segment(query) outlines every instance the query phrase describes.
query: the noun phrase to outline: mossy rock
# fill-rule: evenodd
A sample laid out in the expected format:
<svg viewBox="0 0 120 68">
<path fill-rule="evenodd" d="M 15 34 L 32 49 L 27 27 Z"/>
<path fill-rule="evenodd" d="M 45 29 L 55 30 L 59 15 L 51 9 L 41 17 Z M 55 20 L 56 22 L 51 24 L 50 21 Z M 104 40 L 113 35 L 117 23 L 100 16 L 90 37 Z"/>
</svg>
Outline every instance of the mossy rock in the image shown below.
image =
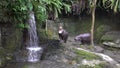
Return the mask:
<svg viewBox="0 0 120 68">
<path fill-rule="evenodd" d="M 22 31 L 21 31 L 17 29 L 15 29 L 12 33 L 5 37 L 4 42 L 3 40 L 4 44 L 1 45 L 6 49 L 11 50 L 9 51 L 13 51 L 20 48 L 21 44 L 22 35 Z"/>
<path fill-rule="evenodd" d="M 107 32 L 110 31 L 111 27 L 107 25 L 102 25 L 98 26 L 98 27 L 95 32 L 95 37 L 97 41 L 100 41 L 101 37 Z"/>
<path fill-rule="evenodd" d="M 88 52 L 81 50 L 74 49 L 74 52 L 79 56 L 77 57 L 82 57 L 80 58 L 90 60 L 97 59 L 102 59 L 100 57 L 96 55 L 89 52 Z"/>
<path fill-rule="evenodd" d="M 58 39 L 58 35 L 54 35 L 54 31 L 53 30 L 49 30 L 49 28 L 47 31 L 43 29 L 40 29 L 38 32 L 38 34 L 39 40 L 44 41 L 42 40 L 49 39 Z"/>
<path fill-rule="evenodd" d="M 43 29 L 39 29 L 38 31 L 38 35 L 39 39 L 43 38 L 41 39 L 46 38 L 47 38 L 47 34 L 45 30 Z"/>
<path fill-rule="evenodd" d="M 100 41 L 102 42 L 106 41 L 107 42 L 113 41 L 115 39 L 111 36 L 106 35 L 102 36 L 102 37 Z"/>
<path fill-rule="evenodd" d="M 0 48 L 0 67 L 6 66 L 5 65 L 8 60 L 11 60 L 11 56 L 9 56 L 6 54 L 10 52 L 6 52 L 8 51 L 2 48 Z"/>
<path fill-rule="evenodd" d="M 102 42 L 116 42 L 116 40 L 120 38 L 120 31 L 111 31 L 106 33 L 104 33 L 106 34 L 102 36 L 100 40 Z"/>
</svg>

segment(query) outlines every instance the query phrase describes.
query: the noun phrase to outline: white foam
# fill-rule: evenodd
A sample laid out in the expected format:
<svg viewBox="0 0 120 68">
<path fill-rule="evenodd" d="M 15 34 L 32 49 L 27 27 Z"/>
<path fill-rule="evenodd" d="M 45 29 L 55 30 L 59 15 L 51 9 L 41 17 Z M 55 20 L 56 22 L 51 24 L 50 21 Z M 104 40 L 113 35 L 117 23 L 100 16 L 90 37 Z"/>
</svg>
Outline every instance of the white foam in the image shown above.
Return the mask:
<svg viewBox="0 0 120 68">
<path fill-rule="evenodd" d="M 38 51 L 42 49 L 41 47 L 27 47 L 28 50 L 31 50 Z"/>
</svg>

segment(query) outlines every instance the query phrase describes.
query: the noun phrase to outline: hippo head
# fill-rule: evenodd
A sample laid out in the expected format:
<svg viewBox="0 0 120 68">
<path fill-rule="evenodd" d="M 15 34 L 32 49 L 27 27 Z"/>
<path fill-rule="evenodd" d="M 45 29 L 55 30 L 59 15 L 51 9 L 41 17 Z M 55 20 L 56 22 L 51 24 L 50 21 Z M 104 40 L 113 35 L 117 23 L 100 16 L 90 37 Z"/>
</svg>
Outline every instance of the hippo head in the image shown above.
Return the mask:
<svg viewBox="0 0 120 68">
<path fill-rule="evenodd" d="M 76 41 L 81 41 L 81 37 L 80 39 L 77 35 L 74 39 Z"/>
</svg>

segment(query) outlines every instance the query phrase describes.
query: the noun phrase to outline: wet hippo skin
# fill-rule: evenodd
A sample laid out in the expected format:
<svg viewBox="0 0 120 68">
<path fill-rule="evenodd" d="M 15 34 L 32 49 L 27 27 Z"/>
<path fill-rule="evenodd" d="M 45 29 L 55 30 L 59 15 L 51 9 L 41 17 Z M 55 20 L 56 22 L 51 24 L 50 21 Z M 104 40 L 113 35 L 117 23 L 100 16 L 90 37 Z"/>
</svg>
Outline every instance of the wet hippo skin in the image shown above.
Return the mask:
<svg viewBox="0 0 120 68">
<path fill-rule="evenodd" d="M 85 33 L 77 35 L 74 39 L 76 41 L 80 41 L 82 43 L 80 44 L 90 43 L 91 38 L 90 40 L 91 36 L 90 33 Z"/>
</svg>

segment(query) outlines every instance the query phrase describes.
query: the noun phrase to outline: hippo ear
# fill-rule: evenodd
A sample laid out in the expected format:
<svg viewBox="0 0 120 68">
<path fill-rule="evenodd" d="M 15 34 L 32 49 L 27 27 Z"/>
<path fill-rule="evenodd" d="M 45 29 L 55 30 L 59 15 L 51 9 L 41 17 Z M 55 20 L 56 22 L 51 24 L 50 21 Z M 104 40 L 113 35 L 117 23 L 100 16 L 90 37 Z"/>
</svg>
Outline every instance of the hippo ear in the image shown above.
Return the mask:
<svg viewBox="0 0 120 68">
<path fill-rule="evenodd" d="M 61 21 L 58 25 L 58 26 L 62 26 L 63 28 L 63 23 Z"/>
</svg>

